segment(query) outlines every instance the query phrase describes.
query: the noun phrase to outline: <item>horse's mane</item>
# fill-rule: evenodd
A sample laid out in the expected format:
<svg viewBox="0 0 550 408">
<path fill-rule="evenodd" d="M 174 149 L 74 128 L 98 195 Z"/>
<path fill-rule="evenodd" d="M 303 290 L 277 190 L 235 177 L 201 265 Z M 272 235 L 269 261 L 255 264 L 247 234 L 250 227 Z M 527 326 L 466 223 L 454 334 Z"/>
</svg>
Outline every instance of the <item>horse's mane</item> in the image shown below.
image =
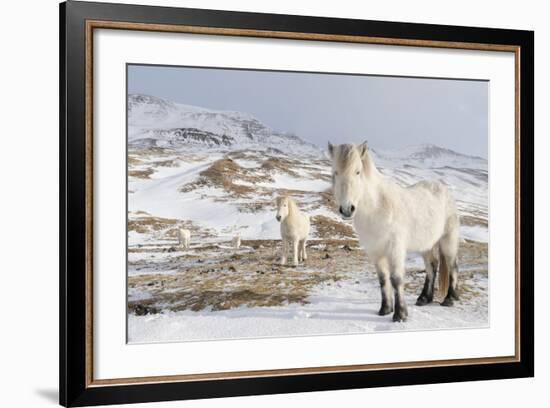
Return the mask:
<svg viewBox="0 0 550 408">
<path fill-rule="evenodd" d="M 298 207 L 292 198 L 288 195 L 283 195 L 276 198 L 276 202 L 278 207 L 281 202 L 281 201 L 286 199 L 289 207 L 289 213 L 291 212 L 295 213 L 298 211 Z"/>
<path fill-rule="evenodd" d="M 373 165 L 368 150 L 362 159 L 360 155 L 359 146 L 352 144 L 343 144 L 339 145 L 336 157 L 336 160 L 339 168 L 346 169 L 352 161 L 356 158 L 362 162 L 365 169 L 368 173 Z"/>
<path fill-rule="evenodd" d="M 353 144 L 343 144 L 338 147 L 336 158 L 337 163 L 339 168 L 344 169 L 348 166 L 357 155 L 357 151 Z"/>
<path fill-rule="evenodd" d="M 299 210 L 296 204 L 293 199 L 289 196 L 287 196 L 287 200 L 289 207 L 289 214 L 290 212 L 294 213 L 297 213 Z"/>
</svg>

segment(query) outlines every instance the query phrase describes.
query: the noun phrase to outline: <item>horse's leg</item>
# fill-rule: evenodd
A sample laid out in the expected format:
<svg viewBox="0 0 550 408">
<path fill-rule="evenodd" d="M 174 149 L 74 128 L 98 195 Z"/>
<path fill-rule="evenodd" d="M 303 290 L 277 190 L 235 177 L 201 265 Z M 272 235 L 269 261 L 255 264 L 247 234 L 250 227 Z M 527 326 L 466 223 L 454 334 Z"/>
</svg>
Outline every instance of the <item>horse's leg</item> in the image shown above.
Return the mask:
<svg viewBox="0 0 550 408">
<path fill-rule="evenodd" d="M 451 306 L 454 304 L 454 300 L 459 300 L 459 297 L 457 291 L 458 271 L 457 256 L 451 257 L 453 256 L 448 257 L 444 255 L 445 259 L 444 261 L 447 262 L 447 266 L 449 269 L 449 285 L 448 289 L 447 294 L 444 300 L 441 304 L 443 306 Z"/>
<path fill-rule="evenodd" d="M 301 257 L 303 262 L 305 262 L 307 260 L 306 247 L 306 239 L 305 239 L 301 241 Z"/>
<path fill-rule="evenodd" d="M 298 259 L 299 245 L 299 241 L 296 237 L 292 242 L 293 246 L 293 265 L 296 266 L 298 265 Z"/>
<path fill-rule="evenodd" d="M 434 293 L 434 285 L 437 272 L 438 264 L 438 260 L 434 253 L 434 248 L 422 255 L 424 260 L 426 272 L 426 277 L 423 289 L 416 303 L 417 306 L 422 306 L 432 302 Z"/>
<path fill-rule="evenodd" d="M 403 253 L 395 253 L 392 262 L 391 276 L 390 277 L 394 292 L 395 299 L 393 321 L 398 322 L 405 322 L 408 316 L 407 306 L 404 295 L 404 284 L 405 266 L 404 264 L 406 255 L 403 250 Z"/>
<path fill-rule="evenodd" d="M 390 281 L 390 272 L 388 263 L 387 258 L 381 258 L 376 264 L 376 269 L 380 285 L 382 302 L 378 314 L 381 316 L 389 314 L 393 311 L 393 295 L 391 286 Z"/>
<path fill-rule="evenodd" d="M 458 217 L 455 221 L 453 218 L 453 227 L 440 241 L 440 248 L 444 259 L 441 259 L 441 263 L 445 261 L 449 276 L 449 284 L 446 297 L 441 304 L 443 306 L 452 306 L 455 300 L 460 300 L 457 292 L 458 274 L 458 267 L 457 258 L 459 243 Z"/>
<path fill-rule="evenodd" d="M 285 265 L 287 261 L 287 242 L 283 237 L 282 241 L 281 260 L 281 265 Z"/>
</svg>

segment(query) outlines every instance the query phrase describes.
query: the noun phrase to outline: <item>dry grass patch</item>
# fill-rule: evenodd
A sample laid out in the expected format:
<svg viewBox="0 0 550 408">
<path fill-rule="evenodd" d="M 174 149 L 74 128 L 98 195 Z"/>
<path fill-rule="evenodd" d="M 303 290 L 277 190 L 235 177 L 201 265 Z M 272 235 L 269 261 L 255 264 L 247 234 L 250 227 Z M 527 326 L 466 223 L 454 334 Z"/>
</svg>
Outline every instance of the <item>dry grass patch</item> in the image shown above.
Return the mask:
<svg viewBox="0 0 550 408">
<path fill-rule="evenodd" d="M 488 222 L 486 218 L 477 217 L 468 215 L 461 215 L 460 218 L 460 224 L 466 226 L 481 226 L 488 227 Z"/>
<path fill-rule="evenodd" d="M 180 188 L 180 192 L 188 192 L 200 187 L 207 186 L 213 186 L 221 188 L 237 197 L 247 196 L 258 191 L 252 184 L 264 181 L 271 181 L 270 175 L 260 176 L 238 165 L 235 161 L 230 158 L 224 158 L 215 161 L 205 170 L 201 172 L 199 180 L 185 185 Z M 241 184 L 239 181 L 243 182 L 248 184 Z"/>
<path fill-rule="evenodd" d="M 295 177 L 300 177 L 293 169 L 301 167 L 301 164 L 292 160 L 276 157 L 270 157 L 262 163 L 261 168 L 267 172 L 280 171 Z"/>
<path fill-rule="evenodd" d="M 128 176 L 131 177 L 143 179 L 150 179 L 150 177 L 154 172 L 153 168 L 147 167 L 149 168 L 141 169 L 136 169 L 128 170 Z"/>
<path fill-rule="evenodd" d="M 351 238 L 356 236 L 352 226 L 335 220 L 331 218 L 322 215 L 318 215 L 311 218 L 311 223 L 315 228 L 317 232 L 318 237 L 321 238 L 338 237 Z"/>
<path fill-rule="evenodd" d="M 306 304 L 313 289 L 321 284 L 331 285 L 348 277 L 350 267 L 360 271 L 364 270 L 365 257 L 362 251 L 345 249 L 357 245 L 356 241 L 320 240 L 309 244 L 309 257 L 306 264 L 296 267 L 279 265 L 280 241 L 268 240 L 244 240 L 242 246 L 254 248 L 252 252 L 224 251 L 205 247 L 197 248 L 191 256 L 162 255 L 171 257 L 174 269 L 171 274 L 152 273 L 128 277 L 129 288 L 147 294 L 146 299 L 129 299 L 128 308 L 131 313 L 142 314 L 155 313 L 161 310 L 181 311 L 224 310 L 240 307 L 264 307 L 285 305 L 293 303 Z M 148 260 L 141 260 L 139 265 L 146 265 Z"/>
<path fill-rule="evenodd" d="M 159 231 L 164 230 L 170 227 L 174 226 L 179 223 L 179 220 L 159 217 L 155 217 L 150 215 L 146 215 L 138 218 L 132 218 L 128 220 L 128 230 L 133 231 L 139 233 L 147 233 L 153 231 Z"/>
</svg>

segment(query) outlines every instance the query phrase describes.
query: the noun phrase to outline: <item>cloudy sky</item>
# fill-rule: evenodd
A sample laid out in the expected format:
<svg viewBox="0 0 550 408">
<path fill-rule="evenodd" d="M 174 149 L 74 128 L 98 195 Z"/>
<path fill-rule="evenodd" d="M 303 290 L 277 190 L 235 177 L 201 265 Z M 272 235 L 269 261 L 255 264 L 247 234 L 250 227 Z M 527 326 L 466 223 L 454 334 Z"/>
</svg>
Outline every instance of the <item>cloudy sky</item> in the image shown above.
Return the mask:
<svg viewBox="0 0 550 408">
<path fill-rule="evenodd" d="M 142 93 L 168 99 L 172 101 L 211 109 L 240 111 L 250 113 L 273 129 L 295 133 L 303 139 L 322 146 L 328 142 L 339 143 L 368 141 L 371 146 L 381 148 L 393 148 L 426 143 L 431 143 L 486 158 L 488 153 L 488 81 L 368 76 L 362 75 L 327 74 L 197 68 L 128 65 L 128 93 Z"/>
</svg>

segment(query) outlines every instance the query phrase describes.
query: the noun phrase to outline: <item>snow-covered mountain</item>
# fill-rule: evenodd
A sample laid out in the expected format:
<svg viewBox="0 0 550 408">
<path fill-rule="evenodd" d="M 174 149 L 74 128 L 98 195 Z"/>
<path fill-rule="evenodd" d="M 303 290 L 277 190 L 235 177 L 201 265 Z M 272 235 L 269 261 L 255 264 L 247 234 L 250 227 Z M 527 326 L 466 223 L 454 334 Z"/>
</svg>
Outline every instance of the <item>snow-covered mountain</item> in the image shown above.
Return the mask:
<svg viewBox="0 0 550 408">
<path fill-rule="evenodd" d="M 295 135 L 271 129 L 250 114 L 231 111 L 218 111 L 176 103 L 160 98 L 148 95 L 132 94 L 128 96 L 128 137 L 130 146 L 185 147 L 197 148 L 212 147 L 226 149 L 253 149 L 277 151 L 285 153 L 292 152 L 307 155 L 319 155 L 320 151 L 317 147 L 304 141 Z"/>
<path fill-rule="evenodd" d="M 391 167 L 398 165 L 411 165 L 421 167 L 432 167 L 430 168 L 443 167 L 472 168 L 487 168 L 487 160 L 483 158 L 464 154 L 432 144 L 419 144 L 396 149 L 382 149 L 374 148 L 370 149 L 377 163 L 386 164 L 391 163 Z"/>
<path fill-rule="evenodd" d="M 249 114 L 229 111 L 217 111 L 175 103 L 156 97 L 144 95 L 128 95 L 129 183 L 131 194 L 129 205 L 131 211 L 146 211 L 157 216 L 175 219 L 192 218 L 220 234 L 225 230 L 241 225 L 245 238 L 272 238 L 278 235 L 278 226 L 273 220 L 272 203 L 277 194 L 293 194 L 313 216 L 327 217 L 339 225 L 344 224 L 331 207 L 331 164 L 321 148 L 306 142 L 296 136 L 271 129 Z M 381 172 L 403 186 L 411 185 L 421 180 L 437 180 L 446 184 L 455 196 L 461 213 L 477 223 L 487 219 L 488 181 L 487 160 L 431 144 L 425 144 L 394 149 L 381 149 L 371 146 L 369 152 Z M 230 226 L 224 224 L 229 213 L 237 216 Z M 200 200 L 200 206 L 195 205 Z"/>
</svg>

